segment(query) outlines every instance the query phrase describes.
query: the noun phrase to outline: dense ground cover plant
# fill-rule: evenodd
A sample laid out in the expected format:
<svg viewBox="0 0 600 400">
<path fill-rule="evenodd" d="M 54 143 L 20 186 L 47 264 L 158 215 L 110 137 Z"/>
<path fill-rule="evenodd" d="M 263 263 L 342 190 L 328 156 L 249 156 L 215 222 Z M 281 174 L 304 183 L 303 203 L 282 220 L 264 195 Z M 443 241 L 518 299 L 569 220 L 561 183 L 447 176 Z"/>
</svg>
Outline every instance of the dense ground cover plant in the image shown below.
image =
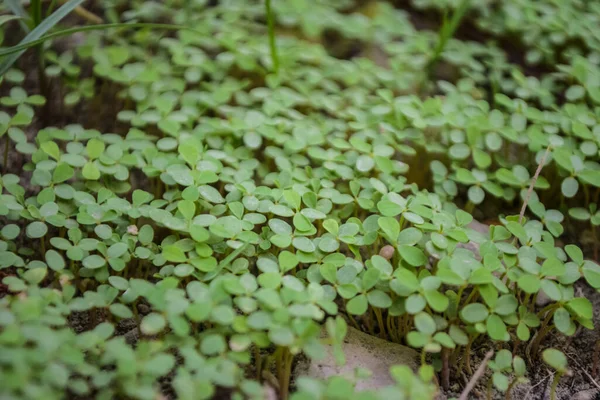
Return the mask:
<svg viewBox="0 0 600 400">
<path fill-rule="evenodd" d="M 348 326 L 421 351 L 421 368 L 416 372 L 399 365 L 389 371 L 397 384 L 381 391 L 361 394 L 362 398 L 432 398 L 449 375 L 474 374 L 471 357 L 475 344 L 496 349 L 487 386 L 508 394 L 541 359 L 556 370 L 552 394 L 568 369 L 558 349 L 546 349 L 550 337 L 593 328 L 593 305 L 574 290 L 579 281 L 600 289 L 597 230 L 600 186 L 600 130 L 598 122 L 598 62 L 589 51 L 569 60 L 556 57 L 555 72 L 538 77 L 529 76 L 499 48 L 413 28 L 406 13 L 383 1 L 365 6 L 351 2 L 254 2 L 222 1 L 215 5 L 200 1 L 132 2 L 110 1 L 97 10 L 111 22 L 164 22 L 192 28 L 167 31 L 149 27 L 87 32 L 77 49 L 61 49 L 61 42 L 47 43 L 42 73 L 59 95 L 41 96 L 23 58 L 24 69 L 11 68 L 2 78 L 0 134 L 5 143 L 0 184 L 0 266 L 5 292 L 0 302 L 0 393 L 7 398 L 151 398 L 161 393 L 184 399 L 211 398 L 225 391 L 236 398 L 265 398 L 265 384 L 275 388 L 281 398 L 338 398 L 356 395 L 348 378 L 290 380 L 294 363 L 300 354 L 317 360 L 331 345 L 340 364 L 345 360 L 341 347 Z M 357 57 L 337 58 L 348 50 L 323 47 L 332 31 L 342 46 L 361 43 Z M 498 216 L 486 234 L 470 228 L 474 218 Z M 483 28 L 499 23 L 477 1 L 478 7 L 477 20 Z M 45 126 L 38 121 L 41 107 L 63 117 Z M 514 8 L 527 15 L 525 2 L 510 2 Z M 18 28 L 18 19 L 2 25 L 3 29 Z M 268 19 L 280 35 L 268 36 Z M 541 295 L 550 299 L 544 307 L 537 304 Z M 527 32 L 517 31 L 530 46 Z"/>
</svg>

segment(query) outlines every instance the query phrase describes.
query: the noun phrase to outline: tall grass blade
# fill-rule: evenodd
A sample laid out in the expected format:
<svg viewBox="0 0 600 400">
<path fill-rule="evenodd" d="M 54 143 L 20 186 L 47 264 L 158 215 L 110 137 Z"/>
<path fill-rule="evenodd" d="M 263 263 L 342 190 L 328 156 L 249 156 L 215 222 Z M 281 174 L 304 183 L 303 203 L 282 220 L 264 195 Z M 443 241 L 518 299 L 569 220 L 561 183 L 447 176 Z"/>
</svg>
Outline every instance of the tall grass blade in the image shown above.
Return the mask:
<svg viewBox="0 0 600 400">
<path fill-rule="evenodd" d="M 438 35 L 438 41 L 427 67 L 428 76 L 430 76 L 438 62 L 446 46 L 449 39 L 453 37 L 470 5 L 471 0 L 462 0 L 461 2 L 452 15 L 450 19 L 444 17 L 444 21 Z"/>
<path fill-rule="evenodd" d="M 10 21 L 17 20 L 22 20 L 22 17 L 15 15 L 1 15 L 0 18 L 0 27 L 4 25 L 6 23 Z"/>
<path fill-rule="evenodd" d="M 29 19 L 29 15 L 23 7 L 20 0 L 5 0 L 5 3 L 9 10 L 16 16 L 21 18 L 20 24 L 24 31 L 27 33 L 31 30 L 24 21 L 25 20 Z"/>
<path fill-rule="evenodd" d="M 45 19 L 37 26 L 27 34 L 23 40 L 18 44 L 28 44 L 40 38 L 61 21 L 65 17 L 85 0 L 69 0 L 59 8 L 52 14 Z M 7 58 L 0 63 L 0 76 L 2 76 L 16 61 L 23 54 L 25 50 L 7 56 Z"/>
<path fill-rule="evenodd" d="M 36 40 L 33 40 L 26 43 L 21 42 L 20 44 L 11 47 L 0 49 L 0 57 L 6 56 L 21 52 L 49 40 L 56 38 L 70 35 L 75 33 L 102 30 L 121 28 L 125 29 L 144 28 L 171 30 L 186 30 L 201 34 L 203 33 L 195 29 L 180 25 L 155 23 L 112 23 L 110 24 L 104 24 L 84 26 L 69 28 L 53 32 L 45 35 Z"/>
<path fill-rule="evenodd" d="M 274 18 L 273 13 L 271 7 L 271 0 L 265 0 L 265 6 L 268 28 L 269 42 L 272 61 L 274 72 L 277 73 L 279 68 L 279 60 L 275 37 Z"/>
</svg>

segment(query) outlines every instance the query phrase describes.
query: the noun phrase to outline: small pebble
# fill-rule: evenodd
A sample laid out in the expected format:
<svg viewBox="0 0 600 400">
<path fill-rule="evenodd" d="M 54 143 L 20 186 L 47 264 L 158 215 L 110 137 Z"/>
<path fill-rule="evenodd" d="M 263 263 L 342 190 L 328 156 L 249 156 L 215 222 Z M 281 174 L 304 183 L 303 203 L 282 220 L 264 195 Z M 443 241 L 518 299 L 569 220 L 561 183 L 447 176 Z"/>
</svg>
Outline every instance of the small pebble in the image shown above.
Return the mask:
<svg viewBox="0 0 600 400">
<path fill-rule="evenodd" d="M 138 304 L 137 306 L 139 313 L 143 314 L 144 315 L 148 314 L 150 311 L 149 307 L 147 305 L 143 304 Z"/>
<path fill-rule="evenodd" d="M 536 305 L 539 307 L 543 307 L 549 304 L 553 301 L 549 296 L 547 296 L 543 290 L 539 290 L 536 299 Z"/>
<path fill-rule="evenodd" d="M 600 394 L 600 391 L 596 389 L 589 389 L 591 390 L 587 390 L 581 391 L 575 394 L 572 398 L 572 400 L 593 400 L 597 399 Z"/>
<path fill-rule="evenodd" d="M 379 255 L 387 260 L 393 259 L 392 258 L 393 256 L 395 251 L 394 247 L 390 245 L 387 245 L 380 249 Z"/>
</svg>

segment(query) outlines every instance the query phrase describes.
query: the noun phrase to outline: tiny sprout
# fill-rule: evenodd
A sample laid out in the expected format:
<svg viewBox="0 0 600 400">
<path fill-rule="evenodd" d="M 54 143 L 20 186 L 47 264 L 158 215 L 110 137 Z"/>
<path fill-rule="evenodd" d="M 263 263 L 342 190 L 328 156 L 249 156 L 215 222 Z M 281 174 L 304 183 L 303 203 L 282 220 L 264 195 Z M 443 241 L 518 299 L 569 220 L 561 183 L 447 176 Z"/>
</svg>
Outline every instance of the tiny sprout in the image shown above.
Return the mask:
<svg viewBox="0 0 600 400">
<path fill-rule="evenodd" d="M 561 377 L 566 374 L 566 375 L 570 375 L 570 371 L 568 369 L 568 364 L 566 356 L 562 352 L 554 348 L 550 348 L 543 351 L 542 355 L 543 361 L 556 371 L 554 378 L 552 382 L 550 395 L 552 400 L 556 400 L 556 390 Z"/>
</svg>

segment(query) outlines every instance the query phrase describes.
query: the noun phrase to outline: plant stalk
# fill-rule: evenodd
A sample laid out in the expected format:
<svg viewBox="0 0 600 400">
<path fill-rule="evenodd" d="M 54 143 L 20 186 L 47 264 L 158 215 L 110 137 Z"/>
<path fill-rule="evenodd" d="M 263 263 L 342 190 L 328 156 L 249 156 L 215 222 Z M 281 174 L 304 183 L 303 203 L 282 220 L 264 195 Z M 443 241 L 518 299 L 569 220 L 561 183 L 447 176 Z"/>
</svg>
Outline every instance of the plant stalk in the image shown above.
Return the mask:
<svg viewBox="0 0 600 400">
<path fill-rule="evenodd" d="M 551 400 L 556 400 L 556 390 L 561 377 L 564 374 L 557 372 L 554 377 L 551 387 L 550 396 Z"/>
<path fill-rule="evenodd" d="M 279 68 L 279 59 L 278 52 L 276 44 L 275 31 L 274 22 L 274 18 L 271 6 L 271 0 L 265 0 L 265 7 L 268 27 L 269 43 L 271 56 L 273 67 L 273 71 L 278 74 Z"/>
</svg>

